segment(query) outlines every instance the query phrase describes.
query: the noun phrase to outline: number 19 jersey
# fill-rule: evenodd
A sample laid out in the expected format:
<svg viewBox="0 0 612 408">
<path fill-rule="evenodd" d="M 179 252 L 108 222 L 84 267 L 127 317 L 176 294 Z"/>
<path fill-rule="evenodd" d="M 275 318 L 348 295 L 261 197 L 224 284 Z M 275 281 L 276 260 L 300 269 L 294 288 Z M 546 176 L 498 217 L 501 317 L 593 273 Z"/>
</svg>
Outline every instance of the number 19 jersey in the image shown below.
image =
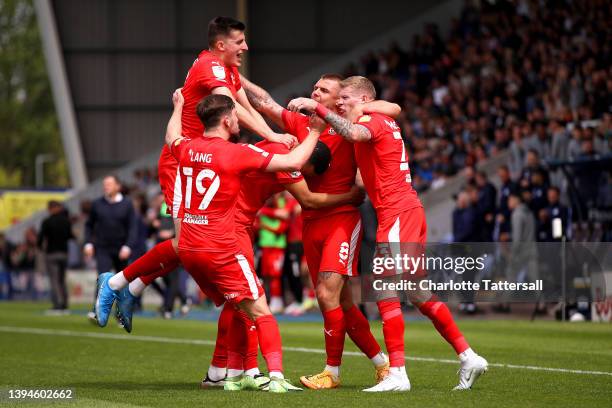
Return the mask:
<svg viewBox="0 0 612 408">
<path fill-rule="evenodd" d="M 179 163 L 181 206 L 179 216 L 182 220 L 179 244 L 179 249 L 195 251 L 222 252 L 238 251 L 238 246 L 235 231 L 235 208 L 241 185 L 241 177 L 247 172 L 266 168 L 274 155 L 252 145 L 235 144 L 217 137 L 205 137 L 193 139 L 179 139 L 171 146 L 171 151 Z"/>
</svg>

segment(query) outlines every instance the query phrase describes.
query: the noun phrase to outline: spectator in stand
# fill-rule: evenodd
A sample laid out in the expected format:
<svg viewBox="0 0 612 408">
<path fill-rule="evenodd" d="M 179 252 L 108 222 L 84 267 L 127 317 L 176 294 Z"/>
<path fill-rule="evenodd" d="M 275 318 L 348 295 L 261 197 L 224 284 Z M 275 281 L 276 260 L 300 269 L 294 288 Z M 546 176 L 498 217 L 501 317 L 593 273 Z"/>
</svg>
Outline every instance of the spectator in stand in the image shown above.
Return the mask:
<svg viewBox="0 0 612 408">
<path fill-rule="evenodd" d="M 37 300 L 39 293 L 36 280 L 36 272 L 38 269 L 38 249 L 37 245 L 38 239 L 36 231 L 32 226 L 25 231 L 24 237 L 24 241 L 16 246 L 10 253 L 10 261 L 13 271 L 19 273 L 19 281 L 22 292 L 32 300 Z"/>
<path fill-rule="evenodd" d="M 48 313 L 54 315 L 63 314 L 68 311 L 68 293 L 66 285 L 66 272 L 68 257 L 68 241 L 74 238 L 71 223 L 66 209 L 58 201 L 49 201 L 48 206 L 48 210 L 50 214 L 42 223 L 38 238 L 38 247 L 44 252 L 46 269 L 49 277 L 51 292 L 52 309 Z"/>
<path fill-rule="evenodd" d="M 547 193 L 547 199 L 548 203 L 547 207 L 539 211 L 538 241 L 548 242 L 561 241 L 561 237 L 554 238 L 553 233 L 553 220 L 558 219 L 561 221 L 561 228 L 562 236 L 566 236 L 566 239 L 571 240 L 571 212 L 569 208 L 561 204 L 560 199 L 560 192 L 559 188 L 553 186 L 548 188 Z"/>
<path fill-rule="evenodd" d="M 127 265 L 128 260 L 137 241 L 138 229 L 136 217 L 132 202 L 121 193 L 121 183 L 115 175 L 106 175 L 103 180 L 104 195 L 93 202 L 89 216 L 85 226 L 85 239 L 84 254 L 87 259 L 95 256 L 98 275 L 113 270 L 117 272 L 123 270 Z M 88 313 L 88 318 L 93 321 L 96 319 L 94 311 Z M 95 292 L 94 303 L 98 296 Z"/>
<path fill-rule="evenodd" d="M 478 242 L 480 239 L 480 234 L 478 222 L 478 211 L 473 203 L 474 195 L 477 199 L 477 190 L 474 186 L 468 185 L 466 191 L 462 191 L 458 194 L 456 202 L 456 207 L 453 212 L 452 220 L 453 236 L 453 241 L 457 243 Z M 471 291 L 462 291 L 461 296 L 460 310 L 471 314 L 476 312 L 476 307 L 474 303 L 474 293 Z M 466 253 L 460 248 L 451 248 L 457 251 L 458 256 Z M 473 278 L 473 274 L 468 276 L 464 273 L 461 278 L 467 280 Z"/>
<path fill-rule="evenodd" d="M 489 242 L 493 241 L 493 236 L 495 225 L 496 204 L 497 196 L 497 189 L 490 183 L 486 174 L 484 171 L 477 171 L 475 178 L 475 182 L 478 189 L 478 201 L 476 206 L 480 217 L 482 217 L 483 227 L 481 238 L 483 242 Z"/>
<path fill-rule="evenodd" d="M 476 229 L 476 224 L 477 212 L 472 203 L 469 193 L 465 191 L 461 191 L 457 197 L 456 204 L 456 208 L 454 209 L 452 218 L 453 238 L 453 242 L 473 242 L 477 241 L 478 233 Z"/>
<path fill-rule="evenodd" d="M 508 198 L 513 193 L 517 193 L 518 187 L 516 183 L 511 180 L 509 167 L 505 165 L 501 165 L 498 169 L 497 173 L 501 183 L 500 190 L 500 196 L 497 208 L 498 208 L 496 220 L 496 231 L 494 234 L 497 240 L 501 240 L 500 237 L 502 234 L 506 234 L 510 232 L 510 218 L 511 212 L 508 206 Z"/>
</svg>

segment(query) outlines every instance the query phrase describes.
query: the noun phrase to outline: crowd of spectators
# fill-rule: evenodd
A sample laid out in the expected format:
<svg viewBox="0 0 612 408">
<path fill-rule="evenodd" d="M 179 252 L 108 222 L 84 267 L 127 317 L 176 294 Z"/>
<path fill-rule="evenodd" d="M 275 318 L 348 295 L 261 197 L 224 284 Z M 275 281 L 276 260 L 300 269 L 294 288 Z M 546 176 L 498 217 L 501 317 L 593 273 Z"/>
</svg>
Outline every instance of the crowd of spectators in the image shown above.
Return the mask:
<svg viewBox="0 0 612 408">
<path fill-rule="evenodd" d="M 473 166 L 509 147 L 513 150 L 511 173 L 515 180 L 523 167 L 526 150 L 535 149 L 541 158 L 567 159 L 586 153 L 582 142 L 591 141 L 595 152 L 602 153 L 609 150 L 610 114 L 612 99 L 611 28 L 612 12 L 609 2 L 598 0 L 572 1 L 502 1 L 480 1 L 480 9 L 467 2 L 459 18 L 453 20 L 445 42 L 437 26 L 430 23 L 422 34 L 413 36 L 412 44 L 395 43 L 388 50 L 371 52 L 346 69 L 345 75 L 365 75 L 374 81 L 380 98 L 398 103 L 404 108 L 399 120 L 409 150 L 413 185 L 419 192 L 444 185 L 445 179 L 466 167 Z M 606 123 L 600 126 L 592 120 L 602 120 Z"/>
<path fill-rule="evenodd" d="M 592 208 L 612 208 L 611 170 L 595 159 L 611 154 L 612 95 L 611 31 L 612 8 L 606 0 L 564 1 L 481 1 L 477 8 L 468 0 L 460 16 L 452 21 L 445 40 L 436 25 L 430 24 L 408 44 L 399 42 L 384 50 L 371 52 L 345 70 L 344 75 L 365 75 L 375 83 L 379 98 L 398 103 L 403 108 L 398 120 L 409 151 L 413 186 L 419 192 L 442 188 L 450 176 L 461 173 L 468 181 L 457 195 L 456 208 L 452 215 L 454 240 L 458 242 L 506 242 L 518 239 L 519 233 L 513 225 L 533 223 L 532 241 L 553 241 L 561 238 L 553 233 L 553 219 L 562 219 L 562 233 L 567 239 L 608 241 L 612 239 L 609 224 L 596 223 L 586 231 L 579 222 L 588 219 Z M 159 240 L 168 238 L 172 235 L 154 170 L 145 169 L 134 172 L 134 183 L 123 188 L 133 202 L 139 222 L 138 244 L 132 250 L 131 261 Z M 36 262 L 37 232 L 29 229 L 22 244 L 15 246 L 0 241 L 3 268 L 18 271 L 34 271 Z M 479 164 L 503 151 L 508 152 L 508 162 L 496 171 L 502 185 L 495 187 L 485 172 L 477 170 Z M 175 295 L 187 304 L 178 277 L 173 275 L 167 282 L 168 292 L 158 288 L 165 297 L 162 310 L 171 313 Z M 84 226 L 91 209 L 91 202 L 82 202 L 81 213 L 72 217 L 76 241 L 84 243 Z M 79 247 L 75 243 L 67 256 L 69 266 L 84 266 Z M 567 162 L 582 163 L 578 166 L 564 166 Z M 29 291 L 33 284 L 29 279 L 25 285 Z"/>
</svg>

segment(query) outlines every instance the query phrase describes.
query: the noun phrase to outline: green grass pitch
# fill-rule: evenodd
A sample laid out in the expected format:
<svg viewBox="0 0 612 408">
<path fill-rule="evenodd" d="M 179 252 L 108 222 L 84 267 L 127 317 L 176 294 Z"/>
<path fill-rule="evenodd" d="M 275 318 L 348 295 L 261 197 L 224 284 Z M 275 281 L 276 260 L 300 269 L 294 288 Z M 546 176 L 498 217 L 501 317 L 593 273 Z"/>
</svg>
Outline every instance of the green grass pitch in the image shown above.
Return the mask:
<svg viewBox="0 0 612 408">
<path fill-rule="evenodd" d="M 450 392 L 456 382 L 458 365 L 443 361 L 455 359 L 451 349 L 438 335 L 429 321 L 406 322 L 406 351 L 408 357 L 433 358 L 437 361 L 407 360 L 407 368 L 413 390 L 406 393 L 365 394 L 359 390 L 373 384 L 373 368 L 365 357 L 349 354 L 343 361 L 341 389 L 276 395 L 260 392 L 227 393 L 221 390 L 199 390 L 198 385 L 209 363 L 216 329 L 216 323 L 190 320 L 167 321 L 136 317 L 133 335 L 127 334 L 112 324 L 102 330 L 86 322 L 83 315 L 49 317 L 42 315 L 45 304 L 0 303 L 0 406 L 133 407 L 279 407 L 283 406 L 342 407 L 350 406 L 391 407 L 481 406 L 508 407 L 524 406 L 581 407 L 612 406 L 612 327 L 605 324 L 502 321 L 460 321 L 459 325 L 475 350 L 494 364 L 470 392 Z M 291 349 L 284 352 L 285 375 L 297 384 L 299 375 L 320 372 L 325 357 L 316 350 L 298 350 L 324 348 L 321 323 L 281 323 L 283 344 Z M 12 402 L 7 399 L 7 390 L 17 388 L 74 388 L 75 400 L 71 402 Z M 524 366 L 601 372 L 600 374 L 528 369 Z M 382 345 L 381 325 L 373 321 L 373 330 Z M 356 348 L 348 339 L 345 350 L 355 352 Z"/>
</svg>

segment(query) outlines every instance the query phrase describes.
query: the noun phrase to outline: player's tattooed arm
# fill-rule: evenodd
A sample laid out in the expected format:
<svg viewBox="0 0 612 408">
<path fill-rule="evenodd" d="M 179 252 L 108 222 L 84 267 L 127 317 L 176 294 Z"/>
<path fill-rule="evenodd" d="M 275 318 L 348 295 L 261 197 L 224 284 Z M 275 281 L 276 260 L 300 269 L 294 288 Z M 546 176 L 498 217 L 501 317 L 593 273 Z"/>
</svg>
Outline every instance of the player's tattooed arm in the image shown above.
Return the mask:
<svg viewBox="0 0 612 408">
<path fill-rule="evenodd" d="M 283 107 L 276 102 L 267 91 L 247 79 L 241 75 L 240 77 L 241 83 L 249 101 L 254 108 L 261 113 L 262 113 L 272 120 L 281 127 L 284 127 L 282 116 Z"/>
<path fill-rule="evenodd" d="M 347 140 L 351 142 L 366 142 L 370 140 L 372 136 L 368 128 L 358 124 L 354 124 L 350 121 L 329 110 L 328 109 L 323 118 L 335 131 Z"/>
<path fill-rule="evenodd" d="M 172 115 L 169 121 L 167 126 L 165 138 L 165 142 L 170 146 L 177 140 L 182 137 L 181 132 L 182 134 L 181 116 L 184 103 L 184 98 L 181 92 L 181 87 L 173 93 L 172 99 L 174 107 Z"/>
</svg>

